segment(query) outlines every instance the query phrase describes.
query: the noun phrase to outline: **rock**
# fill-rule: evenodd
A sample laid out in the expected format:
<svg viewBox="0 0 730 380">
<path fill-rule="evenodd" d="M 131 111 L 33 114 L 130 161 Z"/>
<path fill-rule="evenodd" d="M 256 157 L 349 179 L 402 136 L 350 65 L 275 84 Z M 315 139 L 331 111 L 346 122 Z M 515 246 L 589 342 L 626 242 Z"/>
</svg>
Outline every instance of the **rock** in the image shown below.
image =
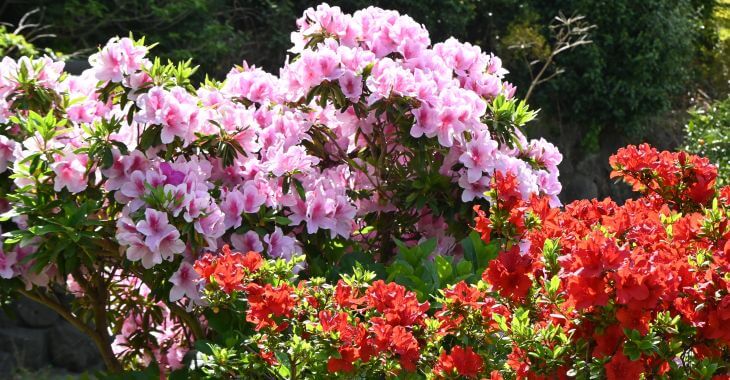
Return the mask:
<svg viewBox="0 0 730 380">
<path fill-rule="evenodd" d="M 62 322 L 52 327 L 49 333 L 50 343 L 50 351 L 51 361 L 54 366 L 64 368 L 71 371 L 78 372 L 86 370 L 101 363 L 101 357 L 96 347 L 91 339 L 66 322 Z"/>
<path fill-rule="evenodd" d="M 608 158 L 596 153 L 591 153 L 593 154 L 588 154 L 583 158 L 580 161 L 577 166 L 577 171 L 583 174 L 590 176 L 602 176 L 604 172 L 608 173 L 610 171 L 610 167 L 608 163 Z"/>
<path fill-rule="evenodd" d="M 20 321 L 25 325 L 31 327 L 48 327 L 54 324 L 60 317 L 55 311 L 43 305 L 24 297 L 21 297 L 16 304 L 16 312 Z"/>
<path fill-rule="evenodd" d="M 16 363 L 15 359 L 11 353 L 7 352 L 0 352 L 0 378 L 9 378 L 16 370 Z"/>
<path fill-rule="evenodd" d="M 585 175 L 577 174 L 569 180 L 560 195 L 561 200 L 565 203 L 579 199 L 590 199 L 598 196 L 598 188 L 593 179 Z"/>
<path fill-rule="evenodd" d="M 12 306 L 8 306 L 8 312 L 0 308 L 0 328 L 14 327 L 18 325 L 18 321 L 17 314 Z"/>
<path fill-rule="evenodd" d="M 48 343 L 45 329 L 34 329 L 18 327 L 8 328 L 0 329 L 0 348 L 4 351 L 11 354 L 19 366 L 29 369 L 38 369 L 44 367 L 49 363 L 48 358 Z"/>
</svg>

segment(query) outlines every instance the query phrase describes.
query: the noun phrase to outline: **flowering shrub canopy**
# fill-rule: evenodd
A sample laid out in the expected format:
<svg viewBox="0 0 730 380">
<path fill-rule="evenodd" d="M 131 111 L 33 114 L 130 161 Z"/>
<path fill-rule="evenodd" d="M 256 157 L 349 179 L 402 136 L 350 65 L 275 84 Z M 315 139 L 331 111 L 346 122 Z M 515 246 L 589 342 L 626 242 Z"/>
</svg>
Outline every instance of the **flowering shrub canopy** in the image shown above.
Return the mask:
<svg viewBox="0 0 730 380">
<path fill-rule="evenodd" d="M 209 80 L 196 87 L 188 80 L 195 70 L 187 63 L 165 64 L 149 56 L 150 47 L 132 38 L 114 38 L 88 59 L 92 68 L 77 76 L 64 73 L 64 64 L 47 58 L 3 58 L 0 68 L 0 168 L 3 172 L 3 242 L 0 257 L 0 274 L 20 291 L 44 303 L 55 302 L 47 290 L 61 283 L 79 298 L 65 316 L 88 328 L 78 309 L 92 308 L 96 343 L 113 340 L 112 350 L 124 366 L 145 367 L 153 359 L 168 370 L 178 368 L 193 336 L 200 338 L 204 333 L 199 320 L 184 312 L 209 301 L 201 297 L 195 260 L 228 244 L 236 250 L 259 252 L 267 257 L 297 264 L 290 270 L 310 276 L 337 276 L 352 269 L 352 257 L 363 257 L 368 266 L 389 261 L 398 251 L 397 246 L 412 247 L 423 241 L 437 242 L 431 254 L 460 254 L 463 248 L 455 242 L 469 234 L 462 228 L 474 202 L 487 202 L 485 192 L 496 173 L 509 173 L 519 180 L 520 200 L 543 194 L 557 205 L 559 152 L 545 140 L 528 141 L 518 129 L 535 116 L 525 104 L 513 98 L 515 88 L 505 81 L 500 59 L 454 39 L 432 44 L 425 29 L 409 17 L 374 7 L 346 15 L 337 8 L 323 5 L 305 12 L 292 36 L 292 55 L 276 76 L 246 64 L 232 69 L 223 82 Z M 218 283 L 238 292 L 243 273 L 235 262 L 211 258 Z M 121 367 L 107 351 L 107 366 Z"/>
<path fill-rule="evenodd" d="M 659 152 L 646 145 L 621 149 L 611 160 L 613 175 L 631 184 L 642 196 L 621 206 L 611 201 L 581 201 L 557 209 L 559 152 L 545 140 L 527 140 L 519 129 L 535 115 L 514 97 L 498 58 L 455 40 L 432 44 L 425 29 L 409 17 L 373 7 L 348 15 L 324 5 L 306 11 L 292 36 L 294 54 L 275 76 L 245 64 L 232 70 L 223 82 L 190 83 L 191 66 L 150 59 L 145 41 L 115 37 L 89 59 L 93 68 L 78 76 L 65 74 L 62 61 L 4 58 L 0 67 L 0 155 L 3 241 L 0 253 L 0 276 L 9 288 L 50 306 L 97 342 L 110 372 L 135 369 L 155 376 L 327 378 L 332 377 L 524 378 L 619 377 L 711 378 L 727 372 L 729 337 L 722 325 L 728 319 L 727 207 L 730 189 L 715 190 L 716 169 L 704 159 L 682 153 Z M 56 292 L 61 289 L 75 296 L 70 305 L 59 300 Z"/>
</svg>

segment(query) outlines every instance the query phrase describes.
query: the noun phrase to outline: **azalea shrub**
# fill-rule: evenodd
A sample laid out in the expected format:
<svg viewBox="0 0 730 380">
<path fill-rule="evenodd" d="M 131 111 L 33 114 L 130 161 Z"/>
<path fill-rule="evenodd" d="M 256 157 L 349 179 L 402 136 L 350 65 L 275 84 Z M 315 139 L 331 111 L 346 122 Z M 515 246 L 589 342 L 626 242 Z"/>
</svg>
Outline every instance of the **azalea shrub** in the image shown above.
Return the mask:
<svg viewBox="0 0 730 380">
<path fill-rule="evenodd" d="M 442 256 L 428 268 L 444 268 L 458 257 L 477 253 L 466 226 L 474 205 L 488 205 L 487 191 L 496 173 L 509 173 L 519 180 L 519 198 L 542 196 L 557 206 L 560 188 L 557 166 L 563 158 L 554 146 L 543 139 L 528 140 L 520 129 L 536 115 L 514 96 L 515 88 L 505 80 L 500 58 L 454 39 L 432 44 L 425 28 L 406 15 L 373 7 L 350 14 L 324 5 L 305 11 L 292 35 L 291 55 L 276 75 L 246 64 L 233 68 L 222 82 L 211 79 L 197 85 L 190 80 L 195 70 L 189 62 L 165 63 L 151 56 L 144 39 L 113 38 L 88 59 L 92 68 L 76 76 L 64 72 L 64 63 L 50 58 L 3 58 L 0 67 L 0 188 L 3 233 L 0 266 L 3 288 L 48 305 L 95 340 L 110 372 L 154 367 L 164 373 L 186 366 L 185 354 L 209 334 L 213 322 L 199 310 L 216 302 L 205 297 L 195 262 L 227 245 L 236 251 L 254 252 L 288 266 L 276 273 L 334 280 L 354 272 L 355 264 L 400 281 L 416 281 L 405 265 L 389 273 L 385 266 L 404 256 L 413 268 Z M 487 260 L 482 257 L 479 265 L 454 267 L 449 278 L 422 284 L 421 298 L 461 278 L 477 279 Z M 237 260 L 218 263 L 228 271 L 220 277 L 235 282 L 241 275 Z"/>
<path fill-rule="evenodd" d="M 528 140 L 521 130 L 536 114 L 515 96 L 499 58 L 454 39 L 432 44 L 426 30 L 410 17 L 373 7 L 350 14 L 324 5 L 305 11 L 292 35 L 292 54 L 276 76 L 244 63 L 232 69 L 223 81 L 190 82 L 195 69 L 188 63 L 164 63 L 150 56 L 144 39 L 114 38 L 90 58 L 91 68 L 80 75 L 65 74 L 63 63 L 46 58 L 3 58 L 0 68 L 0 181 L 2 241 L 0 264 L 3 294 L 20 294 L 47 305 L 93 339 L 103 356 L 108 376 L 122 378 L 554 378 L 727 378 L 730 336 L 723 327 L 730 319 L 727 209 L 730 189 L 717 187 L 717 169 L 706 159 L 684 153 L 660 152 L 646 145 L 625 147 L 611 157 L 612 176 L 631 184 L 640 196 L 621 205 L 609 200 L 582 200 L 560 208 L 559 151 L 544 139 Z"/>
</svg>

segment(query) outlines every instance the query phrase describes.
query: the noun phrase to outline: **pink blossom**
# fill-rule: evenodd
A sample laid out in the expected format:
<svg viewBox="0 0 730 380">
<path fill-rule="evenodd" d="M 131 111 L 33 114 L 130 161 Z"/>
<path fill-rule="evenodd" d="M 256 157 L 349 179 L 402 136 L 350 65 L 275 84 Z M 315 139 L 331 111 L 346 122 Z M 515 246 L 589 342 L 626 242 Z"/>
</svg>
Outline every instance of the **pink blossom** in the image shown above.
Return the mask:
<svg viewBox="0 0 730 380">
<path fill-rule="evenodd" d="M 267 198 L 265 194 L 262 194 L 253 182 L 248 182 L 244 185 L 243 192 L 243 206 L 242 208 L 245 213 L 257 213 L 262 205 L 265 203 Z"/>
<path fill-rule="evenodd" d="M 332 217 L 336 206 L 335 201 L 326 194 L 320 190 L 319 191 L 307 192 L 306 213 L 304 217 L 307 227 L 307 232 L 311 234 L 315 233 L 318 229 L 333 229 L 335 226 L 335 221 Z"/>
<path fill-rule="evenodd" d="M 251 67 L 245 62 L 243 62 L 243 72 L 236 69 L 231 70 L 226 77 L 226 80 L 222 89 L 222 93 L 233 98 L 245 98 L 253 102 L 263 102 L 273 98 L 276 94 L 278 79 L 274 76 L 255 67 Z"/>
<path fill-rule="evenodd" d="M 301 252 L 295 239 L 285 235 L 279 226 L 276 226 L 273 233 L 265 235 L 263 240 L 267 245 L 267 252 L 270 257 L 277 258 L 281 258 L 289 260 L 297 253 Z"/>
<path fill-rule="evenodd" d="M 129 237 L 127 242 L 128 246 L 126 250 L 126 257 L 131 261 L 141 261 L 144 268 L 148 269 L 162 262 L 162 255 L 158 252 L 154 252 L 147 246 L 142 238 L 135 234 L 133 237 Z"/>
<path fill-rule="evenodd" d="M 9 279 L 15 276 L 15 272 L 14 267 L 17 262 L 17 255 L 15 251 L 6 252 L 2 250 L 2 247 L 0 247 L 0 278 Z"/>
<path fill-rule="evenodd" d="M 119 190 L 124 184 L 129 182 L 131 174 L 136 171 L 143 171 L 147 169 L 149 165 L 149 162 L 142 152 L 136 150 L 127 155 L 121 155 L 116 149 L 113 152 L 114 161 L 111 167 L 106 169 L 102 169 L 102 174 L 108 179 L 105 183 L 105 188 L 109 191 Z M 140 195 L 139 189 L 134 192 Z"/>
<path fill-rule="evenodd" d="M 142 67 L 145 63 L 144 57 L 147 52 L 147 48 L 143 46 L 135 46 L 134 41 L 128 38 L 117 39 L 115 38 L 110 40 L 104 48 L 99 52 L 89 57 L 89 62 L 94 69 L 98 80 L 105 81 L 122 82 L 123 76 L 134 73 Z"/>
<path fill-rule="evenodd" d="M 259 236 L 255 231 L 248 231 L 244 234 L 232 234 L 230 239 L 232 245 L 235 250 L 243 252 L 248 252 L 250 251 L 259 252 L 259 253 L 263 251 L 263 245 Z"/>
<path fill-rule="evenodd" d="M 9 162 L 15 161 L 13 153 L 16 145 L 15 141 L 8 139 L 6 136 L 0 135 L 0 173 L 4 172 L 7 168 Z"/>
<path fill-rule="evenodd" d="M 86 175 L 86 164 L 88 160 L 87 156 L 83 154 L 78 155 L 71 152 L 67 152 L 62 155 L 56 155 L 55 162 L 50 165 L 56 176 L 54 183 L 54 190 L 59 192 L 65 187 L 72 193 L 78 193 L 86 189 L 88 185 Z"/>
<path fill-rule="evenodd" d="M 184 295 L 193 301 L 200 301 L 200 295 L 198 289 L 198 282 L 199 276 L 190 263 L 183 261 L 178 269 L 169 280 L 174 286 L 171 288 L 169 298 L 172 303 L 180 300 Z"/>
<path fill-rule="evenodd" d="M 215 249 L 217 246 L 217 239 L 224 235 L 226 230 L 224 222 L 225 216 L 221 210 L 212 202 L 209 207 L 202 213 L 206 216 L 197 219 L 194 223 L 195 230 L 204 236 L 210 249 Z"/>
<path fill-rule="evenodd" d="M 145 210 L 145 219 L 136 223 L 136 229 L 145 236 L 145 245 L 152 251 L 164 258 L 169 259 L 176 253 L 182 253 L 184 249 L 184 245 L 179 238 L 179 233 L 175 227 L 169 224 L 167 214 L 150 208 Z"/>
<path fill-rule="evenodd" d="M 465 174 L 459 177 L 458 183 L 461 187 L 463 189 L 461 198 L 462 202 L 470 202 L 476 199 L 482 198 L 486 198 L 485 192 L 487 192 L 490 188 L 490 177 L 485 176 L 481 178 L 474 182 L 470 182 Z"/>
<path fill-rule="evenodd" d="M 350 100 L 354 102 L 357 102 L 361 96 L 363 87 L 362 78 L 353 74 L 353 73 L 347 70 L 339 79 L 339 84 L 342 91 L 345 96 Z"/>
<path fill-rule="evenodd" d="M 305 149 L 301 146 L 295 146 L 290 148 L 285 151 L 280 147 L 273 146 L 267 149 L 266 155 L 268 161 L 266 165 L 267 170 L 278 177 L 295 170 L 306 170 L 319 163 L 319 159 L 307 154 Z"/>
<path fill-rule="evenodd" d="M 226 193 L 225 198 L 221 203 L 220 206 L 221 211 L 225 214 L 224 224 L 226 228 L 239 228 L 242 222 L 242 214 L 244 211 L 245 204 L 244 194 L 239 191 L 234 189 Z"/>
<path fill-rule="evenodd" d="M 483 172 L 489 172 L 494 164 L 495 158 L 494 154 L 498 147 L 498 144 L 485 135 L 474 139 L 466 144 L 466 151 L 459 157 L 459 161 L 467 168 L 467 178 L 470 183 L 474 183 L 482 177 Z"/>
<path fill-rule="evenodd" d="M 352 232 L 355 228 L 355 218 L 357 210 L 349 201 L 346 196 L 337 196 L 336 203 L 333 213 L 334 225 L 330 232 L 333 239 L 337 234 L 345 238 L 349 238 Z"/>
</svg>

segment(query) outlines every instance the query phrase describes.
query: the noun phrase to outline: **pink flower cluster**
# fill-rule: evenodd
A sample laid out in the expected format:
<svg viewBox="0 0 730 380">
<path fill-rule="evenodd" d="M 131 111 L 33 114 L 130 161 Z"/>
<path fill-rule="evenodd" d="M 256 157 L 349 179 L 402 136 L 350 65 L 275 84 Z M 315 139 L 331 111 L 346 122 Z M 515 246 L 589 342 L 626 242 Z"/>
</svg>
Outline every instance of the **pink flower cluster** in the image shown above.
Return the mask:
<svg viewBox="0 0 730 380">
<path fill-rule="evenodd" d="M 270 257 L 289 259 L 303 252 L 302 239 L 321 232 L 328 238 L 350 239 L 370 214 L 396 208 L 376 187 L 379 180 L 373 166 L 358 157 L 378 130 L 385 130 L 384 143 L 388 152 L 408 150 L 396 138 L 395 127 L 376 113 L 377 106 L 407 99 L 406 117 L 413 119 L 407 134 L 439 146 L 440 172 L 453 184 L 454 194 L 466 203 L 484 197 L 496 172 L 511 173 L 518 179 L 520 195 L 525 199 L 536 193 L 546 195 L 556 203 L 560 188 L 557 166 L 562 158 L 555 146 L 543 140 L 528 141 L 518 130 L 516 146 L 500 144 L 487 125 L 489 103 L 497 97 L 512 98 L 516 89 L 502 79 L 506 72 L 499 59 L 470 44 L 451 39 L 432 45 L 427 30 L 408 16 L 372 7 L 347 15 L 338 8 L 324 5 L 306 10 L 292 36 L 294 58 L 287 61 L 277 76 L 246 64 L 231 70 L 222 85 L 206 84 L 193 91 L 188 87 L 154 80 L 146 47 L 128 38 L 115 38 L 89 59 L 92 68 L 78 76 L 63 76 L 63 63 L 44 58 L 37 60 L 4 58 L 0 67 L 0 124 L 14 114 L 14 101 L 23 94 L 19 84 L 21 66 L 36 86 L 69 98 L 64 129 L 48 140 L 36 133 L 17 141 L 0 135 L 0 171 L 13 170 L 15 186 L 33 191 L 33 187 L 52 182 L 53 191 L 76 197 L 91 189 L 100 190 L 123 211 L 110 217 L 117 222 L 116 240 L 121 246 L 119 253 L 147 270 L 168 261 L 181 263 L 170 281 L 175 285 L 170 299 L 199 299 L 189 265 L 202 253 L 229 244 L 238 250 L 263 252 Z M 424 237 L 438 237 L 439 253 L 447 254 L 453 249 L 455 238 L 446 234 L 447 221 L 423 207 L 416 230 Z M 105 122 L 119 125 L 108 138 L 114 145 L 109 166 L 94 160 L 89 150 L 95 129 Z M 236 146 L 231 162 L 204 149 L 207 140 L 218 138 Z M 344 106 L 309 96 L 319 86 L 336 86 L 346 99 Z M 0 277 L 17 277 L 16 255 L 0 252 Z M 51 170 L 40 178 L 28 170 L 28 158 L 38 154 Z M 317 130 L 325 130 L 329 140 L 321 143 L 312 137 Z M 104 98 L 102 89 L 116 86 L 117 96 Z M 142 142 L 153 131 L 159 131 L 152 144 Z M 288 223 L 274 224 L 275 218 L 288 219 Z M 406 165 L 408 158 L 400 158 L 398 164 Z"/>
<path fill-rule="evenodd" d="M 132 40 L 128 38 L 112 38 L 103 49 L 99 52 L 90 56 L 89 61 L 95 69 L 94 72 L 96 79 L 103 81 L 120 82 L 128 75 L 135 74 L 150 62 L 145 57 L 147 53 L 147 47 L 137 44 Z"/>
</svg>

